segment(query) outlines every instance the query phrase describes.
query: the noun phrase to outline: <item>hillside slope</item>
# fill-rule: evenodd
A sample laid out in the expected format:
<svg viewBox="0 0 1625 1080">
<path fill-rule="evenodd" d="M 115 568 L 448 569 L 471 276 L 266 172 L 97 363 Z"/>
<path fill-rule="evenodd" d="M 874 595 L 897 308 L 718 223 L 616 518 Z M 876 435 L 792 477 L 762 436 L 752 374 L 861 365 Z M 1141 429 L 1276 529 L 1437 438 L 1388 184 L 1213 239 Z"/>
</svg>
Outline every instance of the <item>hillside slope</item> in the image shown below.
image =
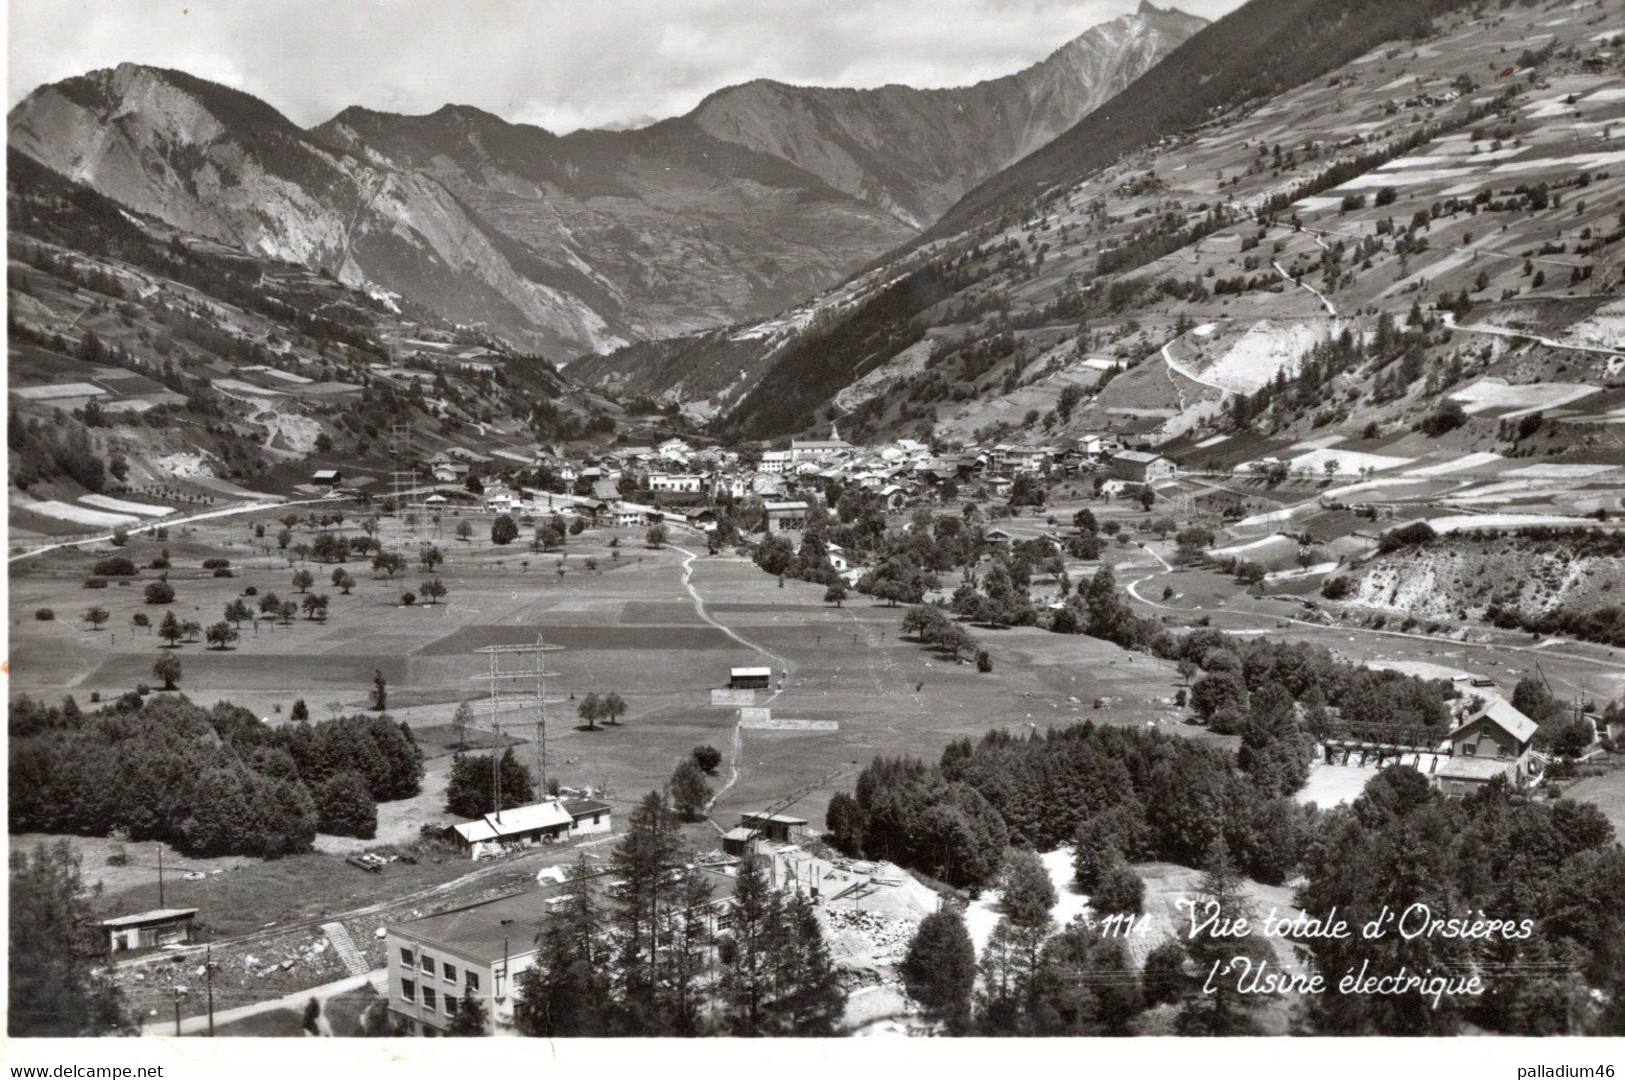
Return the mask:
<svg viewBox="0 0 1625 1080">
<path fill-rule="evenodd" d="M 138 214 L 12 150 L 7 156 L 9 468 L 13 537 L 56 535 L 158 515 L 168 508 L 289 491 L 321 466 L 343 469 L 348 481 L 363 487 L 389 475 L 394 426 L 425 456 L 476 428 L 486 449 L 509 448 L 527 458 L 537 440 L 574 438 L 613 426 L 594 403 L 567 386 L 550 365 L 460 332 L 411 305 L 369 295 L 301 267 L 190 234 Z"/>
<path fill-rule="evenodd" d="M 843 288 L 730 334 L 732 385 L 720 394 L 724 434 L 765 438 L 826 428 L 836 418 L 849 438 L 898 433 L 962 443 L 1107 432 L 1152 445 L 1190 436 L 1186 446 L 1247 430 L 1324 443 L 1396 437 L 1395 426 L 1420 428 L 1443 393 L 1462 403 L 1467 425 L 1449 439 L 1469 452 L 1527 454 L 1517 422 L 1545 408 L 1548 430 L 1571 433 L 1540 453 L 1613 453 L 1620 440 L 1610 423 L 1624 359 L 1615 338 L 1624 232 L 1615 203 L 1625 191 L 1614 133 L 1625 120 L 1625 81 L 1616 40 L 1625 3 L 1446 10 L 1402 3 L 1309 5 L 1259 0 L 1203 32 L 1099 113 L 1115 114 L 1201 42 L 1220 101 L 1106 163 L 1079 147 L 1071 174 L 1008 212 L 895 254 Z M 1285 70 L 1260 71 L 1257 51 L 1236 40 L 1228 60 L 1212 45 L 1259 21 L 1259 11 L 1296 23 L 1306 45 Z M 1305 80 L 1261 97 L 1264 78 Z M 1377 468 L 1413 460 L 1414 455 L 1375 455 Z M 754 360 L 737 355 L 741 340 L 761 343 Z M 705 368 L 705 350 L 692 349 L 689 370 Z"/>
</svg>

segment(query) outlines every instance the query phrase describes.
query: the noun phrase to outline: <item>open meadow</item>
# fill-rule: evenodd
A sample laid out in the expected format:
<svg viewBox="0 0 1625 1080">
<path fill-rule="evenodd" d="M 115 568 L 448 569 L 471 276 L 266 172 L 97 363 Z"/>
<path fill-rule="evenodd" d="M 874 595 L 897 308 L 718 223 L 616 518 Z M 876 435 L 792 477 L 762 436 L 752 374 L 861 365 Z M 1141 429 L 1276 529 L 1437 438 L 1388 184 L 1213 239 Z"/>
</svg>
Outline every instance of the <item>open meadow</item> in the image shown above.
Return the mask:
<svg viewBox="0 0 1625 1080">
<path fill-rule="evenodd" d="M 718 830 L 733 826 L 739 814 L 795 796 L 788 811 L 822 826 L 827 800 L 877 754 L 935 757 L 954 739 L 1083 720 L 1140 725 L 1155 722 L 1203 739 L 1212 737 L 1175 719 L 1168 704 L 1182 681 L 1173 666 L 1093 638 L 1018 628 L 972 631 L 994 661 L 983 675 L 899 634 L 903 610 L 857 594 L 840 607 L 822 603 L 823 586 L 776 579 L 735 554 L 706 555 L 705 539 L 685 531 L 659 550 L 648 548 L 641 530 L 590 529 L 569 539 L 563 552 L 532 553 L 526 544 L 492 545 L 489 515 L 474 515 L 472 540 L 457 540 L 454 519 L 410 530 L 395 518 L 383 519 L 380 535 L 387 549 L 407 552 L 409 567 L 390 578 L 359 558 L 342 565 L 356 581 L 348 596 L 329 582 L 338 566 L 288 555 L 314 531 L 299 525 L 287 553 L 253 531 L 259 522 L 273 538 L 281 525 L 266 512 L 180 527 L 165 541 L 133 537 L 124 548 L 65 549 L 12 564 L 13 694 L 53 700 L 72 694 L 83 708 L 158 682 L 150 669 L 157 655 L 171 651 L 182 662 L 179 690 L 198 703 L 234 702 L 274 725 L 287 723 L 295 698 L 305 699 L 313 719 L 368 710 L 375 670 L 386 677 L 389 715 L 411 725 L 427 760 L 422 795 L 379 805 L 379 835 L 374 842 L 319 836 L 315 853 L 281 860 L 165 858 L 204 878 L 172 880 L 170 901 L 202 906 L 200 920 L 231 933 L 348 910 L 408 888 L 432 888 L 465 872 L 469 865 L 391 866 L 385 881 L 342 865 L 344 853 L 415 840 L 422 825 L 450 824 L 443 804 L 457 705 L 469 700 L 476 718 L 468 742 L 488 746 L 492 721 L 481 646 L 544 641 L 564 647 L 548 655 L 551 695 L 546 736 L 547 774 L 566 786 L 597 788 L 615 809 L 617 829 L 637 797 L 662 785 L 692 748 L 707 743 L 722 751 L 711 817 Z M 267 591 L 298 599 L 292 578 L 307 569 L 329 601 L 326 617 L 246 622 L 229 648 L 210 647 L 201 639 L 169 649 L 154 630 L 131 624 L 140 612 L 156 627 L 166 611 L 207 626 L 239 597 L 254 608 Z M 730 667 L 765 664 L 773 669 L 773 689 L 757 695 L 776 720 L 820 721 L 819 730 L 741 728 L 738 708 L 711 705 L 710 690 L 726 685 Z M 109 867 L 107 841 L 74 839 L 85 855 L 86 878 L 103 881 L 109 904 L 156 902 L 156 861 L 146 855 Z M 146 568 L 94 590 L 83 586 L 97 560 L 119 553 L 144 568 L 167 547 L 176 599 L 168 606 L 144 603 L 144 588 L 161 574 Z M 534 705 L 504 702 L 494 717 L 526 766 L 537 763 Z M 415 550 L 432 542 L 447 554 L 436 575 L 449 590 L 441 602 L 402 604 L 403 591 L 422 591 Z M 586 730 L 574 707 L 587 692 L 619 692 L 630 708 L 618 723 Z M 215 577 L 202 561 L 229 558 L 232 577 Z M 239 908 L 260 891 L 267 900 L 251 920 Z M 80 616 L 93 605 L 109 613 L 98 629 Z M 703 848 L 716 830 L 701 824 L 692 837 Z M 359 535 L 359 522 L 349 518 L 340 530 Z"/>
</svg>

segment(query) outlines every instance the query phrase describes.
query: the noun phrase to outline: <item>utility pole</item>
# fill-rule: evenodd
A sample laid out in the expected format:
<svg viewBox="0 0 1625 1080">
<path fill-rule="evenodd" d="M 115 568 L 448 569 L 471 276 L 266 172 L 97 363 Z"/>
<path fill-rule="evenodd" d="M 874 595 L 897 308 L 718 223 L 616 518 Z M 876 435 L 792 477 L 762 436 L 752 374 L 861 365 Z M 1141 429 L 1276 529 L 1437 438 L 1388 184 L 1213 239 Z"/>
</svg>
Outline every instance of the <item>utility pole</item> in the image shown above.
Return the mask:
<svg viewBox="0 0 1625 1080">
<path fill-rule="evenodd" d="M 212 994 L 212 945 L 206 947 L 206 979 L 208 1023 L 208 1034 L 211 1039 L 215 1036 L 213 1001 Z"/>
<path fill-rule="evenodd" d="M 161 843 L 157 847 L 158 892 L 158 903 L 160 908 L 164 907 L 165 901 L 162 858 L 163 852 L 163 847 Z"/>
</svg>

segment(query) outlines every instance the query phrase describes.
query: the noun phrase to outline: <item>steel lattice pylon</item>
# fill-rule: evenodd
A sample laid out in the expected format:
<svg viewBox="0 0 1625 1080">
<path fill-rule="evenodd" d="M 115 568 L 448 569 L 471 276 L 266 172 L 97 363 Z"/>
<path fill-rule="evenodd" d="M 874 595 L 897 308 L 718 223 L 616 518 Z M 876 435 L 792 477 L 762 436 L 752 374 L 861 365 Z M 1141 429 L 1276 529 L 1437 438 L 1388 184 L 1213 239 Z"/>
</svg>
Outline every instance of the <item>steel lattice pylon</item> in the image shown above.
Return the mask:
<svg viewBox="0 0 1625 1080">
<path fill-rule="evenodd" d="M 539 631 L 535 644 L 493 645 L 474 650 L 475 654 L 487 656 L 490 670 L 470 676 L 471 680 L 488 682 L 491 729 L 493 736 L 492 762 L 493 808 L 498 821 L 503 810 L 500 780 L 501 736 L 499 714 L 505 706 L 534 710 L 535 740 L 537 755 L 536 771 L 538 790 L 545 792 L 547 784 L 546 729 L 547 705 L 563 703 L 567 698 L 549 694 L 549 681 L 560 673 L 546 669 L 544 654 L 562 650 L 564 646 L 547 644 Z M 531 682 L 530 692 L 505 693 L 501 690 L 506 684 Z M 504 668 L 503 661 L 508 658 L 521 658 L 526 666 Z"/>
</svg>

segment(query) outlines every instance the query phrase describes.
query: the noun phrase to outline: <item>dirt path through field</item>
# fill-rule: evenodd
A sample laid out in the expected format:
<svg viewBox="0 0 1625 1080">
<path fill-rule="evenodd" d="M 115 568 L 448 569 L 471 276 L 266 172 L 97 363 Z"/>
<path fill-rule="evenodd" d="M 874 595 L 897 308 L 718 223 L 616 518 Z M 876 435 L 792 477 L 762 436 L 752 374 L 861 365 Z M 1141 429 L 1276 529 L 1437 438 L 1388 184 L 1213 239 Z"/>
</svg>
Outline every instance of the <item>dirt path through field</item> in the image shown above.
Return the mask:
<svg viewBox="0 0 1625 1080">
<path fill-rule="evenodd" d="M 696 613 L 701 620 L 718 629 L 740 644 L 777 663 L 783 671 L 778 687 L 763 704 L 768 706 L 781 694 L 793 668 L 793 664 L 787 659 L 750 640 L 717 620 L 707 611 L 704 599 L 693 582 L 694 564 L 698 553 L 673 543 L 675 549 L 684 553 L 682 584 L 692 599 Z M 725 784 L 715 792 L 707 804 L 707 811 L 739 781 L 742 747 L 742 726 L 736 722 L 730 749 L 729 776 Z"/>
</svg>

